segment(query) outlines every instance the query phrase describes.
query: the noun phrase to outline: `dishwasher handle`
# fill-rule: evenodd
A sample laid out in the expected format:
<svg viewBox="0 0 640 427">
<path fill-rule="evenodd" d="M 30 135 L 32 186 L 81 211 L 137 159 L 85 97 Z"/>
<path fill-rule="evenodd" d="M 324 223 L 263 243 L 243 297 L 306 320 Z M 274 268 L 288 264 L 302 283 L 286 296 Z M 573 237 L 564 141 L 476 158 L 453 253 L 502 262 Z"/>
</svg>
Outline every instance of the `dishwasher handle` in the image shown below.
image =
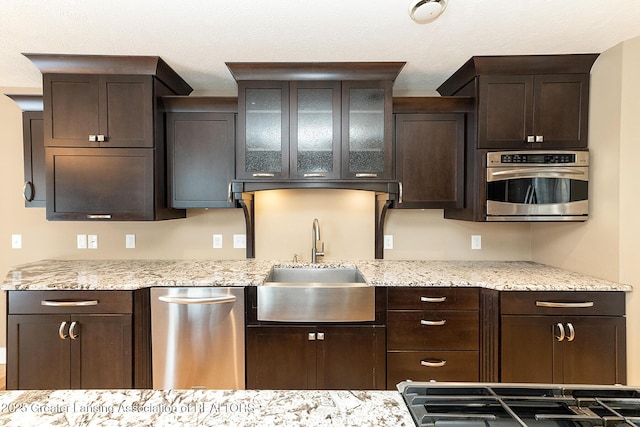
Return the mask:
<svg viewBox="0 0 640 427">
<path fill-rule="evenodd" d="M 180 304 L 184 305 L 197 304 L 218 304 L 231 303 L 236 302 L 237 299 L 236 296 L 230 295 L 219 296 L 209 297 L 196 297 L 174 296 L 166 295 L 168 296 L 159 296 L 158 298 L 160 301 L 172 304 Z"/>
</svg>

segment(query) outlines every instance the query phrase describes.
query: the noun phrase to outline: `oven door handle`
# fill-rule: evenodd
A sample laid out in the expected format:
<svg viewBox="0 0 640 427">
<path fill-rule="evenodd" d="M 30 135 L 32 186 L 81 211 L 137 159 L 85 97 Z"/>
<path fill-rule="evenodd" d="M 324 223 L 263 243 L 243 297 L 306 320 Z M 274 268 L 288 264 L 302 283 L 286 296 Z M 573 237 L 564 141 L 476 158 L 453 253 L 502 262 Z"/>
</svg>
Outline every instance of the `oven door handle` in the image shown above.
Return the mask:
<svg viewBox="0 0 640 427">
<path fill-rule="evenodd" d="M 551 178 L 575 178 L 581 176 L 586 176 L 585 170 L 578 168 L 561 168 L 539 167 L 532 167 L 530 168 L 525 168 L 501 170 L 489 169 L 489 180 L 501 180 L 515 178 L 534 178 L 538 177 Z"/>
</svg>

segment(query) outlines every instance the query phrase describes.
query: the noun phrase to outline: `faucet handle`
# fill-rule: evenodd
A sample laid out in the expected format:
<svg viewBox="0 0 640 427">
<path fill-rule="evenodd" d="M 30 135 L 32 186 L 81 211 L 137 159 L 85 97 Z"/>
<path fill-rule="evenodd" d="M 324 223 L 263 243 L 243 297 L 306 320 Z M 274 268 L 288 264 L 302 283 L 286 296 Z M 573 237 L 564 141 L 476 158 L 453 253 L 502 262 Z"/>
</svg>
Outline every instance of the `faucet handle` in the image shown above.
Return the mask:
<svg viewBox="0 0 640 427">
<path fill-rule="evenodd" d="M 325 256 L 324 250 L 325 246 L 323 241 L 321 244 L 321 250 L 316 252 L 316 256 Z"/>
</svg>

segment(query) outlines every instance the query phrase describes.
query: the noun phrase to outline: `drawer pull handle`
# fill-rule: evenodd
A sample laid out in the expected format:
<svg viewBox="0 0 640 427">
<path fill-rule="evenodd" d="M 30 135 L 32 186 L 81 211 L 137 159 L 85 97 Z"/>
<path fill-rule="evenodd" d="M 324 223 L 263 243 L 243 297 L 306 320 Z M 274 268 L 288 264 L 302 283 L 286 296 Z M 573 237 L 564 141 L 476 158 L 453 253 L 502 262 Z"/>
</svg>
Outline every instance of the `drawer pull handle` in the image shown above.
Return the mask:
<svg viewBox="0 0 640 427">
<path fill-rule="evenodd" d="M 420 299 L 421 302 L 434 303 L 441 303 L 446 301 L 447 297 L 443 296 L 441 297 L 428 297 L 422 296 Z"/>
<path fill-rule="evenodd" d="M 594 301 L 576 302 L 563 302 L 541 301 L 536 301 L 536 307 L 559 308 L 585 308 L 594 307 Z"/>
<path fill-rule="evenodd" d="M 42 306 L 57 307 L 76 307 L 93 306 L 98 305 L 98 300 L 90 300 L 68 301 L 44 300 L 40 302 Z"/>
<path fill-rule="evenodd" d="M 420 322 L 421 325 L 430 326 L 441 326 L 445 325 L 446 321 L 447 320 L 442 320 L 434 321 L 426 320 L 422 319 Z"/>
<path fill-rule="evenodd" d="M 356 173 L 356 178 L 377 178 L 379 174 L 375 173 Z"/>
<path fill-rule="evenodd" d="M 70 324 L 69 331 L 69 337 L 73 340 L 77 339 L 78 335 L 78 334 L 75 333 L 75 328 L 78 322 L 74 321 Z"/>
<path fill-rule="evenodd" d="M 273 173 L 253 173 L 252 176 L 255 177 L 273 177 L 276 175 Z"/>
<path fill-rule="evenodd" d="M 166 303 L 175 304 L 189 305 L 200 304 L 217 304 L 232 303 L 236 302 L 237 298 L 233 295 L 229 295 L 206 297 L 195 297 L 175 296 L 168 295 L 164 296 L 159 296 L 158 300 Z"/>
<path fill-rule="evenodd" d="M 420 362 L 421 366 L 430 367 L 444 367 L 446 364 L 446 360 L 435 361 L 425 360 L 421 360 Z"/>
<path fill-rule="evenodd" d="M 65 327 L 67 322 L 66 321 L 62 321 L 64 322 L 61 322 L 58 332 L 60 339 L 65 340 L 68 336 L 69 335 L 65 334 L 64 329 Z"/>
<path fill-rule="evenodd" d="M 23 187 L 22 193 L 23 197 L 26 202 L 30 202 L 33 201 L 35 193 L 34 190 L 34 184 L 30 181 L 26 181 Z M 28 194 L 27 192 L 27 187 L 29 190 Z"/>
<path fill-rule="evenodd" d="M 574 340 L 575 338 L 575 330 L 573 325 L 571 324 L 573 323 L 567 323 L 568 333 L 567 341 L 570 342 Z"/>
<path fill-rule="evenodd" d="M 565 339 L 566 335 L 565 336 L 565 331 L 564 327 L 562 323 L 557 323 L 556 327 L 557 326 L 558 327 L 559 335 L 555 335 L 555 339 L 559 342 L 561 342 Z"/>
<path fill-rule="evenodd" d="M 305 173 L 304 172 L 303 177 L 308 178 L 322 178 L 326 177 L 326 174 L 324 173 Z"/>
<path fill-rule="evenodd" d="M 111 214 L 88 214 L 87 217 L 87 219 L 110 219 L 112 218 Z"/>
</svg>

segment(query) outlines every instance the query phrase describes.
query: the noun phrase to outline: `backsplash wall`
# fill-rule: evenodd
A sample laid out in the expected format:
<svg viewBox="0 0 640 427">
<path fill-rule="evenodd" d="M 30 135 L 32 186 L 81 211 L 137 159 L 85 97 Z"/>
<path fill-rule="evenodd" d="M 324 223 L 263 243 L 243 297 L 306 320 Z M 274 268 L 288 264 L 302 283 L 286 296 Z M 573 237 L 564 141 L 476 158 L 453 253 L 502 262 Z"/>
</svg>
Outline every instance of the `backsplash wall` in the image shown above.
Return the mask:
<svg viewBox="0 0 640 427">
<path fill-rule="evenodd" d="M 232 249 L 233 234 L 245 234 L 243 213 L 240 209 L 188 210 L 188 218 L 161 222 L 46 222 L 44 208 L 25 208 L 21 193 L 23 182 L 23 167 L 21 109 L 10 99 L 0 94 L 0 198 L 4 207 L 0 211 L 0 274 L 3 280 L 11 266 L 48 258 L 87 259 L 239 259 L 245 256 L 244 249 Z M 327 260 L 374 259 L 374 193 L 334 190 L 290 190 L 265 192 L 256 194 L 256 258 L 290 260 L 296 253 L 305 260 L 310 260 L 312 219 L 320 219 L 322 237 L 326 244 Z M 445 220 L 441 210 L 418 211 L 389 211 L 385 233 L 394 235 L 394 249 L 385 251 L 386 259 L 440 259 L 529 260 L 531 239 L 529 224 L 482 224 Z M 76 249 L 76 234 L 98 234 L 98 249 Z M 42 92 L 36 88 L 14 88 L 0 87 L 0 93 L 25 94 Z M 470 246 L 471 234 L 482 234 L 482 249 L 471 251 Z M 11 249 L 11 234 L 22 234 L 23 249 Z M 125 234 L 136 234 L 136 249 L 125 249 Z M 212 237 L 214 233 L 223 235 L 223 249 L 212 249 Z M 0 295 L 0 327 L 4 332 L 5 310 L 4 295 Z M 4 347 L 5 338 L 3 332 L 0 336 L 0 347 Z"/>
</svg>

